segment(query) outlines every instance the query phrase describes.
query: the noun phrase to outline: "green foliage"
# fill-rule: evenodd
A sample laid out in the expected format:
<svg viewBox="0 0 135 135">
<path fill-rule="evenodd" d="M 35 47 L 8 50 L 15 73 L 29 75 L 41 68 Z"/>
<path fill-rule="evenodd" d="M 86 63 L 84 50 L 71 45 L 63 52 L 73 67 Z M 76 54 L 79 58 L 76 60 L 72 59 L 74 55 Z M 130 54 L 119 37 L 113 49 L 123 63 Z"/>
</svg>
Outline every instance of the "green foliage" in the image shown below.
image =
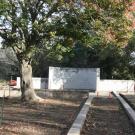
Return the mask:
<svg viewBox="0 0 135 135">
<path fill-rule="evenodd" d="M 19 60 L 26 59 L 31 59 L 33 55 L 35 52 L 35 50 L 41 47 L 41 43 L 43 45 L 45 40 L 49 40 L 55 36 L 55 32 L 53 31 L 54 27 L 53 22 L 54 21 L 62 18 L 58 15 L 55 14 L 59 14 L 64 11 L 67 10 L 63 2 L 64 1 L 53 2 L 49 0 L 46 1 L 42 0 L 36 1 L 38 0 L 31 0 L 33 1 L 25 0 L 17 0 L 15 1 L 11 0 L 7 0 L 5 1 L 1 0 L 0 3 L 0 28 L 1 32 L 0 35 L 4 40 L 3 44 L 7 47 L 8 46 L 12 47 L 15 52 L 16 53 Z M 69 3 L 64 3 L 67 4 Z"/>
<path fill-rule="evenodd" d="M 125 1 L 103 0 L 97 0 L 69 1 L 61 0 L 57 1 L 47 0 L 31 0 L 33 1 L 25 0 L 15 0 L 17 1 L 9 0 L 1 0 L 0 5 L 0 29 L 1 31 L 0 36 L 5 40 L 3 42 L 6 47 L 9 46 L 13 48 L 20 62 L 23 59 L 27 59 L 31 62 L 33 58 L 34 73 L 42 75 L 47 71 L 36 71 L 41 67 L 46 70 L 49 65 L 59 66 L 86 67 L 101 67 L 104 73 L 103 77 L 111 78 L 113 77 L 120 78 L 125 77 L 130 70 L 127 65 L 129 64 L 129 60 L 126 62 L 123 61 L 126 57 L 127 53 L 125 53 L 124 49 L 132 35 L 131 28 L 130 30 L 131 23 L 125 16 L 125 12 L 129 4 L 130 0 Z M 121 65 L 123 68 L 123 76 L 121 70 Z M 129 59 L 129 52 L 128 57 Z"/>
</svg>

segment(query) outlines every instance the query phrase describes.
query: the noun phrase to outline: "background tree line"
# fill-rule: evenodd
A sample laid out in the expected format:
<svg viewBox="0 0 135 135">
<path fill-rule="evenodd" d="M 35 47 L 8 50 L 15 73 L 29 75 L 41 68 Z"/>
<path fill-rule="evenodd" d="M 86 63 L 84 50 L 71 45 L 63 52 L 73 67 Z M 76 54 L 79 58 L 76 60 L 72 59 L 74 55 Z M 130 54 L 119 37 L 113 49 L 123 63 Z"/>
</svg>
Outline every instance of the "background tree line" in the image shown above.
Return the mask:
<svg viewBox="0 0 135 135">
<path fill-rule="evenodd" d="M 77 45 L 72 48 L 70 48 L 68 52 L 61 52 L 62 48 L 60 48 L 47 55 L 43 52 L 36 55 L 35 57 L 35 61 L 33 61 L 33 75 L 35 76 L 48 77 L 48 72 L 49 66 L 71 67 L 94 68 L 100 68 L 101 76 L 102 79 L 134 79 L 135 77 L 135 57 L 133 53 L 135 49 L 135 33 L 134 35 L 130 41 L 129 41 L 128 45 L 123 48 L 118 47 L 112 44 L 104 48 L 94 44 L 93 48 L 84 46 L 78 43 Z"/>
<path fill-rule="evenodd" d="M 34 76 L 42 76 L 48 77 L 48 66 L 75 67 L 95 68 L 99 67 L 101 70 L 101 78 L 104 79 L 135 79 L 135 59 L 133 55 L 131 55 L 135 50 L 135 33 L 132 27 L 132 21 L 124 15 L 126 5 L 121 4 L 110 1 L 97 1 L 92 3 L 86 2 L 91 5 L 87 7 L 84 12 L 77 9 L 72 9 L 75 11 L 70 14 L 64 14 L 63 18 L 64 22 L 60 22 L 63 20 L 57 20 L 52 27 L 55 26 L 51 34 L 54 41 L 51 48 L 46 47 L 43 51 L 38 53 L 35 57 L 36 61 L 33 61 L 34 73 L 33 71 Z"/>
</svg>

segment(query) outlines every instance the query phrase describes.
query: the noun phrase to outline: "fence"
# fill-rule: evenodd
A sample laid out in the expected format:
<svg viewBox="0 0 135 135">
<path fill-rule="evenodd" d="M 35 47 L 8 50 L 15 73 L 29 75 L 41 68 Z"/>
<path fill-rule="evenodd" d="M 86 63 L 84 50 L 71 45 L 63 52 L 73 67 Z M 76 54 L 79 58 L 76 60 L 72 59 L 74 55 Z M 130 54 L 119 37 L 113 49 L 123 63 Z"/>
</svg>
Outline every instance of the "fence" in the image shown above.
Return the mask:
<svg viewBox="0 0 135 135">
<path fill-rule="evenodd" d="M 109 92 L 114 90 L 114 91 L 129 92 L 134 92 L 135 81 L 133 80 L 99 80 L 97 84 L 97 91 L 102 91 L 100 92 L 105 91 Z"/>
<path fill-rule="evenodd" d="M 33 84 L 33 88 L 36 89 L 47 89 L 48 87 L 48 78 L 40 78 L 34 77 L 32 78 Z M 20 77 L 17 77 L 17 86 L 15 87 L 20 88 Z"/>
</svg>

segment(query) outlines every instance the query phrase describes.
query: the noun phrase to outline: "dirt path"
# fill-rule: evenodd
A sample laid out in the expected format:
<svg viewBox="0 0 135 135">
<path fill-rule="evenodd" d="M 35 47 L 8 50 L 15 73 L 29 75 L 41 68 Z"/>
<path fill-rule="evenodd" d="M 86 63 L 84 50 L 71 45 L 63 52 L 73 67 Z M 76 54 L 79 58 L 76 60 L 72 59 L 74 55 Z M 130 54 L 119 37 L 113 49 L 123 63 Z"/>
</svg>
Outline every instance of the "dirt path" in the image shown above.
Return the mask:
<svg viewBox="0 0 135 135">
<path fill-rule="evenodd" d="M 92 106 L 89 111 L 87 117 L 87 118 L 84 125 L 81 135 L 135 135 L 135 129 L 133 129 L 133 127 L 125 113 L 121 107 L 118 101 L 114 98 L 111 99 L 107 98 L 100 97 L 98 98 L 94 98 L 92 102 Z"/>
</svg>

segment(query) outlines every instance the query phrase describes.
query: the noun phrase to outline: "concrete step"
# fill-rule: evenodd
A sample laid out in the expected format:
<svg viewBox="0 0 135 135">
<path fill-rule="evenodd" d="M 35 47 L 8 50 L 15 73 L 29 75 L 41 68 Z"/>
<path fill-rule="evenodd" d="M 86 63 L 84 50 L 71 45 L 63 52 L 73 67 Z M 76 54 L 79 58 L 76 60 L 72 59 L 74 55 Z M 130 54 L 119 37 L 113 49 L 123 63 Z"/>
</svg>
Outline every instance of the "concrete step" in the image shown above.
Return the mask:
<svg viewBox="0 0 135 135">
<path fill-rule="evenodd" d="M 9 86 L 0 86 L 0 90 L 9 90 Z"/>
<path fill-rule="evenodd" d="M 115 91 L 113 91 L 114 94 L 118 99 L 121 103 L 126 112 L 129 117 L 129 118 L 132 122 L 135 128 L 135 112 L 133 108 L 126 102 L 124 98 L 123 98 Z"/>
</svg>

